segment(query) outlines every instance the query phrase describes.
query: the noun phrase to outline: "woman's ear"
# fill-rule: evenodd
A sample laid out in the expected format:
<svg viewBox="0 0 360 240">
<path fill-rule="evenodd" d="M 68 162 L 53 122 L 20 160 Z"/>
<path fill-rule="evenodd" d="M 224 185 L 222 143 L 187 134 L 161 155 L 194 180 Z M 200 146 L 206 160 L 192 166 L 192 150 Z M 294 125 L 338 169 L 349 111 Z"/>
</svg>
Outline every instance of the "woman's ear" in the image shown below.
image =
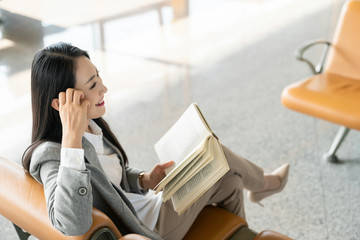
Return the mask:
<svg viewBox="0 0 360 240">
<path fill-rule="evenodd" d="M 51 105 L 55 110 L 59 111 L 59 100 L 60 99 L 54 98 L 52 101 Z"/>
</svg>

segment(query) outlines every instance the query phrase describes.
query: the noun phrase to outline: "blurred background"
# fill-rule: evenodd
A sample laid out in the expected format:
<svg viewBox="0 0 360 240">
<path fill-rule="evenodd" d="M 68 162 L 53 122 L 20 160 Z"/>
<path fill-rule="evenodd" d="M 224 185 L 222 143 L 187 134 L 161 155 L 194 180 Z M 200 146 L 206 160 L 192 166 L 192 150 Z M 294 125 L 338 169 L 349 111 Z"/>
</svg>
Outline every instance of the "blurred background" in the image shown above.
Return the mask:
<svg viewBox="0 0 360 240">
<path fill-rule="evenodd" d="M 269 172 L 284 163 L 290 162 L 291 170 L 288 184 L 283 192 L 263 201 L 265 208 L 245 201 L 248 225 L 257 232 L 266 229 L 275 230 L 296 239 L 360 239 L 360 150 L 357 146 L 360 140 L 360 134 L 352 130 L 338 153 L 341 164 L 332 164 L 321 160 L 322 154 L 328 150 L 338 129 L 336 125 L 291 111 L 281 105 L 280 96 L 284 87 L 293 82 L 312 75 L 306 64 L 295 60 L 294 53 L 304 42 L 314 39 L 331 40 L 344 0 L 134 0 L 130 1 L 118 0 L 50 0 L 0 0 L 0 156 L 20 163 L 22 154 L 31 142 L 30 67 L 34 54 L 43 47 L 56 42 L 67 42 L 88 51 L 93 62 L 98 68 L 108 90 L 105 99 L 107 110 L 105 117 L 128 154 L 131 166 L 149 171 L 158 160 L 153 145 L 193 101 L 199 105 L 213 130 L 224 144 L 240 155 L 254 162 Z M 17 239 L 14 229 L 9 221 L 0 216 L 0 239 Z M 315 47 L 308 56 L 315 59 L 319 57 L 321 50 Z"/>
</svg>

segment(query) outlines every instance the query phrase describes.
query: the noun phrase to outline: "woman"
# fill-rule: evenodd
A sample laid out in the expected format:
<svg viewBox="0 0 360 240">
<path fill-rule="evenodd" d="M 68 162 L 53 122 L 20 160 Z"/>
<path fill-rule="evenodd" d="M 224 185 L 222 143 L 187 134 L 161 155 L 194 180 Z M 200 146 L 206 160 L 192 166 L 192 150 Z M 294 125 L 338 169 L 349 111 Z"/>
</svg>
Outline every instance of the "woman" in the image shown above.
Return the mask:
<svg viewBox="0 0 360 240">
<path fill-rule="evenodd" d="M 31 88 L 33 117 L 32 144 L 25 153 L 23 159 L 23 166 L 38 181 L 43 184 L 49 217 L 54 227 L 67 235 L 81 235 L 88 231 L 92 222 L 92 207 L 96 207 L 110 217 L 122 234 L 134 233 L 146 236 L 152 239 L 182 239 L 203 207 L 212 204 L 216 204 L 244 218 L 243 188 L 248 188 L 250 201 L 259 202 L 264 198 L 282 190 L 286 184 L 289 168 L 287 164 L 268 174 L 264 174 L 262 169 L 235 154 L 223 146 L 224 152 L 231 169 L 181 216 L 174 212 L 171 201 L 162 204 L 161 194 L 153 195 L 149 189 L 153 189 L 165 175 L 164 170 L 172 165 L 172 161 L 156 165 L 149 173 L 129 167 L 126 155 L 120 144 L 102 117 L 105 112 L 104 96 L 107 90 L 96 68 L 92 63 L 87 52 L 65 43 L 57 43 L 39 51 L 33 59 L 31 75 Z"/>
</svg>

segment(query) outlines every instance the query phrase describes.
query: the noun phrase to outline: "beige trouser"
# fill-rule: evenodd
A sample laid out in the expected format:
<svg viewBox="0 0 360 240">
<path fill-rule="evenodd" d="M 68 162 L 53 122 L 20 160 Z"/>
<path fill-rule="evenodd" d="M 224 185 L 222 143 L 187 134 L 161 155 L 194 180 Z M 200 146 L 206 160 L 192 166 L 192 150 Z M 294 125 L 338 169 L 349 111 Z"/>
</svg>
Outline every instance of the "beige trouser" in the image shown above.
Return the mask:
<svg viewBox="0 0 360 240">
<path fill-rule="evenodd" d="M 245 159 L 233 153 L 231 150 L 224 146 L 222 146 L 229 164 L 230 170 L 215 184 L 190 207 L 183 215 L 179 216 L 173 209 L 172 203 L 170 200 L 162 204 L 158 220 L 154 231 L 156 232 L 165 239 L 172 239 L 170 240 L 182 239 L 201 211 L 205 206 L 213 204 L 226 209 L 243 218 L 245 218 L 243 195 L 243 189 L 254 191 L 262 189 L 264 182 L 264 174 L 262 169 Z"/>
</svg>

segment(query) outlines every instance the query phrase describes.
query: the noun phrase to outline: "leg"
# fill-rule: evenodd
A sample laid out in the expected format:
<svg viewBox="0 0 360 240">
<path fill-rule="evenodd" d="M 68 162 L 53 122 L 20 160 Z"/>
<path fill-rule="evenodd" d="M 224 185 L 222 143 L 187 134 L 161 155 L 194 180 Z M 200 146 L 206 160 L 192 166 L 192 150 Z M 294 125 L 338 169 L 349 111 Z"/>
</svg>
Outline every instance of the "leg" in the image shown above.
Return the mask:
<svg viewBox="0 0 360 240">
<path fill-rule="evenodd" d="M 244 188 L 251 191 L 255 191 L 260 190 L 263 188 L 264 184 L 264 173 L 262 169 L 249 161 L 239 156 L 234 153 L 229 149 L 226 146 L 222 145 L 223 150 L 228 162 L 230 168 L 230 172 L 236 174 L 240 176 L 244 185 Z"/>
<path fill-rule="evenodd" d="M 241 177 L 245 189 L 249 190 L 248 196 L 251 201 L 259 203 L 263 199 L 276 193 L 280 192 L 284 188 L 287 181 L 289 166 L 288 164 L 283 165 L 271 173 L 264 175 L 263 170 L 259 167 L 245 159 L 235 154 L 225 146 L 222 146 L 230 167 L 230 172 L 237 174 Z"/>
<path fill-rule="evenodd" d="M 182 239 L 185 235 L 201 211 L 204 207 L 215 203 L 220 207 L 222 207 L 244 218 L 245 217 L 243 199 L 243 188 L 242 179 L 236 174 L 227 173 L 226 175 L 215 184 L 191 206 L 184 214 L 180 216 L 173 210 L 173 206 L 171 201 L 162 204 L 158 220 L 154 231 L 160 235 L 165 239 Z"/>
<path fill-rule="evenodd" d="M 173 206 L 171 201 L 162 204 L 158 220 L 154 231 L 156 232 L 165 239 L 181 239 L 186 233 L 195 220 L 198 215 L 203 208 L 208 205 L 215 204 L 220 207 L 224 208 L 245 219 L 244 203 L 243 198 L 243 189 L 245 188 L 251 191 L 260 191 L 264 189 L 265 182 L 263 170 L 259 167 L 234 153 L 226 147 L 222 146 L 230 168 L 229 172 L 227 173 L 203 195 L 182 215 L 180 216 L 173 210 Z"/>
</svg>

